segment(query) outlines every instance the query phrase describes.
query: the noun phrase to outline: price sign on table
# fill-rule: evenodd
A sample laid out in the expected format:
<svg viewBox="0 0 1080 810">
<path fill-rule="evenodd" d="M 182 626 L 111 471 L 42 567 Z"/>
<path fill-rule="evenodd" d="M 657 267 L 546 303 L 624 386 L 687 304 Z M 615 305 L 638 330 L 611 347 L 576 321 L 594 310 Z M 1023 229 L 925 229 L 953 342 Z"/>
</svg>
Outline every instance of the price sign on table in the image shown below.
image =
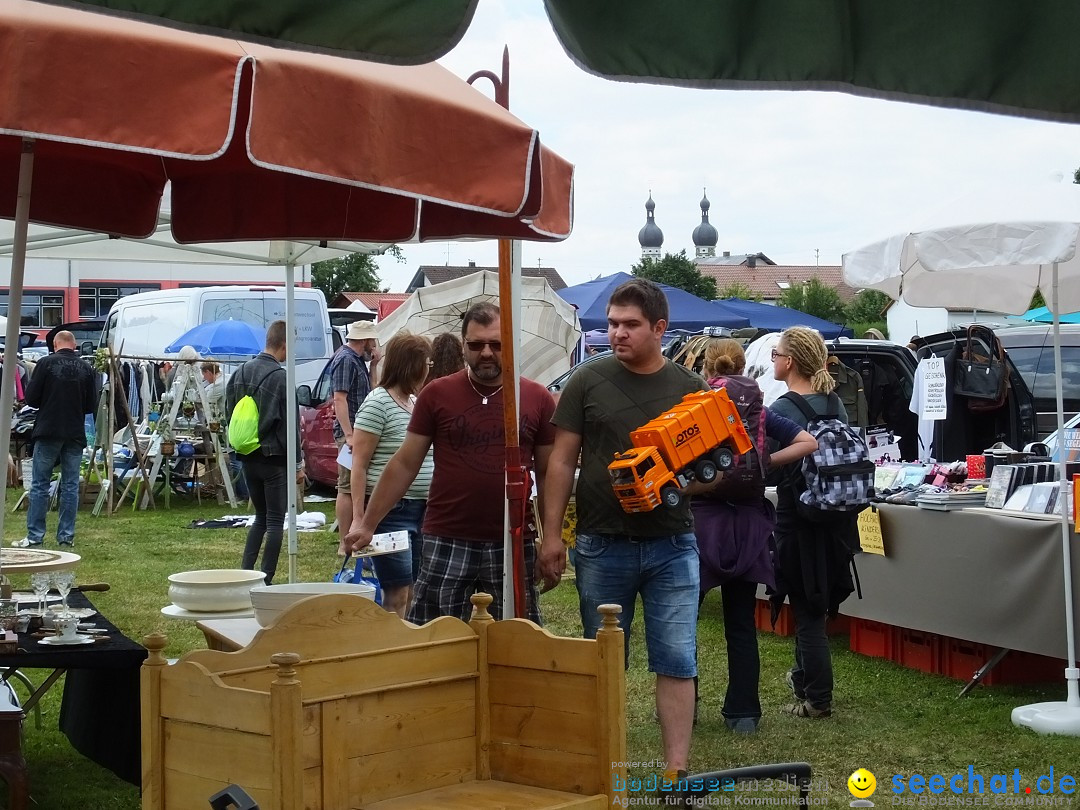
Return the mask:
<svg viewBox="0 0 1080 810">
<path fill-rule="evenodd" d="M 861 547 L 864 552 L 886 556 L 882 529 L 880 521 L 880 513 L 872 507 L 865 509 L 859 513 L 857 522 Z"/>
</svg>

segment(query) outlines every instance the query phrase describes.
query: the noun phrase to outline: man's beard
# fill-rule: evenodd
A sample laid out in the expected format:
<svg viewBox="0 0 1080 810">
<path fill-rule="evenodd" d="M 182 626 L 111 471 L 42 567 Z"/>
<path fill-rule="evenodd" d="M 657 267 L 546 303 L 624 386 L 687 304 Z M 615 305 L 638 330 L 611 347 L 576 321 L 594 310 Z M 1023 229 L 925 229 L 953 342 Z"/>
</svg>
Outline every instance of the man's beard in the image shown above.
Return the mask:
<svg viewBox="0 0 1080 810">
<path fill-rule="evenodd" d="M 478 362 L 477 364 L 469 364 L 470 372 L 473 378 L 478 381 L 487 384 L 496 384 L 502 375 L 501 365 L 496 362 L 482 364 Z"/>
</svg>

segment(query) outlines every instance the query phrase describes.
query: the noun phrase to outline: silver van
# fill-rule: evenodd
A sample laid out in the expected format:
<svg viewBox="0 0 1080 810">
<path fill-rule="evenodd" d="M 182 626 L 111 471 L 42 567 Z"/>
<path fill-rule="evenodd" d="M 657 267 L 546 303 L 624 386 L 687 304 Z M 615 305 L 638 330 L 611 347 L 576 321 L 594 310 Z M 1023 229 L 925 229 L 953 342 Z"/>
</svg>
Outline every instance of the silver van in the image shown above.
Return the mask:
<svg viewBox="0 0 1080 810">
<path fill-rule="evenodd" d="M 112 305 L 99 344 L 125 356 L 163 358 L 165 348 L 188 330 L 200 324 L 218 320 L 242 320 L 264 328 L 275 320 L 285 319 L 285 288 L 259 285 L 237 285 L 183 288 L 153 291 L 126 296 Z M 324 296 L 320 289 L 298 287 L 295 291 L 295 329 L 296 383 L 313 385 L 335 348 Z"/>
<path fill-rule="evenodd" d="M 1056 377 L 1054 360 L 1052 324 L 1036 324 L 998 328 L 995 332 L 1019 372 L 1033 393 L 1037 419 L 1038 436 L 1041 440 L 1057 429 L 1056 400 Z M 1064 400 L 1064 416 L 1067 421 L 1080 411 L 1080 324 L 1061 324 L 1062 381 Z"/>
</svg>

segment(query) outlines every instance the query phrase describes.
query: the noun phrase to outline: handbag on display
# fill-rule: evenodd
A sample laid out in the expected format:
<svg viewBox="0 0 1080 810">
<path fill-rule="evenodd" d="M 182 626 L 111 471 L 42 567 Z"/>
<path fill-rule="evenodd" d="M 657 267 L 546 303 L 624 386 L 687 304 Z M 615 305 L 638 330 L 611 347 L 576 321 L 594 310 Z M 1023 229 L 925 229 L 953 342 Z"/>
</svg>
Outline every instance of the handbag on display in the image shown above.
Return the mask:
<svg viewBox="0 0 1080 810">
<path fill-rule="evenodd" d="M 971 325 L 967 329 L 966 345 L 960 357 L 955 361 L 954 374 L 954 393 L 967 398 L 967 408 L 975 412 L 996 410 L 1004 405 L 1007 397 L 1007 369 L 1002 346 L 988 326 Z M 989 346 L 990 356 L 984 354 L 978 340 Z"/>
</svg>

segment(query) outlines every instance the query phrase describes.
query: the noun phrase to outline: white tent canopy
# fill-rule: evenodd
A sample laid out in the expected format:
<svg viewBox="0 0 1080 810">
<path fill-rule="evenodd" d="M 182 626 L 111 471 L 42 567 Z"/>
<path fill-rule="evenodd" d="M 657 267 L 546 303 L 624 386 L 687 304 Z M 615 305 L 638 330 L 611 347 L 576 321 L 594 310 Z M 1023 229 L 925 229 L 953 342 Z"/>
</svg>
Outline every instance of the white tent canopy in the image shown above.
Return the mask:
<svg viewBox="0 0 1080 810">
<path fill-rule="evenodd" d="M 386 249 L 386 245 L 346 241 L 325 242 L 269 241 L 181 244 L 172 237 L 169 213 L 163 210 L 153 235 L 146 239 L 114 238 L 106 234 L 30 224 L 28 230 L 26 257 L 75 260 L 131 261 L 217 265 L 281 266 L 284 271 L 282 281 L 286 288 L 286 319 L 291 328 L 295 315 L 293 288 L 295 267 L 354 253 L 379 253 Z M 295 478 L 288 476 L 288 524 L 289 582 L 295 581 L 297 550 L 296 527 L 297 498 Z M 295 433 L 295 362 L 294 343 L 289 341 L 286 362 L 287 383 L 294 405 L 287 409 L 289 434 Z M 0 219 L 0 257 L 11 257 L 14 249 L 14 222 Z M 295 451 L 291 443 L 288 448 L 288 464 L 293 467 Z M 0 531 L 4 525 L 0 514 Z"/>
<path fill-rule="evenodd" d="M 170 214 L 166 210 L 159 215 L 157 228 L 147 239 L 115 238 L 106 234 L 30 224 L 26 249 L 29 258 L 100 261 L 133 261 L 187 264 L 235 265 L 304 265 L 352 253 L 382 253 L 388 246 L 361 242 L 284 242 L 274 241 L 180 244 L 172 237 Z M 0 219 L 0 257 L 10 258 L 14 248 L 14 222 Z"/>
</svg>

